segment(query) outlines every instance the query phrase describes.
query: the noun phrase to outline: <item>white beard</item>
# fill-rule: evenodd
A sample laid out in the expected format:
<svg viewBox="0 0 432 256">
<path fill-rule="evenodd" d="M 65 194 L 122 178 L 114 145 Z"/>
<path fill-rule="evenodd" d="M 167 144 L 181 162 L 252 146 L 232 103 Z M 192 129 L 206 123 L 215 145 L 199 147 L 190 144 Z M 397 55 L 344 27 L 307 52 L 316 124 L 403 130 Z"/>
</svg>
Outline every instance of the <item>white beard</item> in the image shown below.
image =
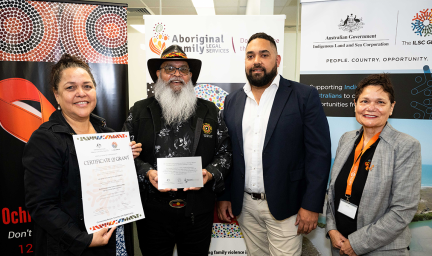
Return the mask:
<svg viewBox="0 0 432 256">
<path fill-rule="evenodd" d="M 162 114 L 167 124 L 171 125 L 184 122 L 190 118 L 195 112 L 197 99 L 195 92 L 194 87 L 191 81 L 184 85 L 180 91 L 176 92 L 172 90 L 169 84 L 171 80 L 182 80 L 181 78 L 173 77 L 167 83 L 160 78 L 159 78 L 155 85 L 155 97 L 161 106 L 162 110 Z"/>
</svg>

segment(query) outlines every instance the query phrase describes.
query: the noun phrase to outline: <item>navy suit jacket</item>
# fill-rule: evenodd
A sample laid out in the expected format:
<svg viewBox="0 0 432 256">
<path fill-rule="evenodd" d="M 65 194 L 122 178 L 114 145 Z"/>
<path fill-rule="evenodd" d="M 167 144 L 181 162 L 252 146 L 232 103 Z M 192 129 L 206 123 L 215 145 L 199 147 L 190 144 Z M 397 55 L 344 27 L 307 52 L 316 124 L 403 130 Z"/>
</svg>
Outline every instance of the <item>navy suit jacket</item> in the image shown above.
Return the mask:
<svg viewBox="0 0 432 256">
<path fill-rule="evenodd" d="M 328 122 L 323 110 L 317 90 L 313 87 L 288 80 L 281 77 L 279 87 L 275 96 L 267 127 L 262 155 L 264 184 L 267 202 L 271 213 L 277 220 L 285 219 L 297 213 L 300 207 L 315 212 L 322 212 L 330 168 L 331 160 L 331 146 Z M 245 181 L 245 166 L 243 146 L 242 121 L 247 96 L 243 88 L 228 95 L 225 100 L 223 115 L 232 141 L 233 155 L 233 163 L 231 172 L 226 181 L 226 191 L 217 199 L 221 201 L 231 201 L 234 216 L 239 215 L 242 209 Z"/>
</svg>

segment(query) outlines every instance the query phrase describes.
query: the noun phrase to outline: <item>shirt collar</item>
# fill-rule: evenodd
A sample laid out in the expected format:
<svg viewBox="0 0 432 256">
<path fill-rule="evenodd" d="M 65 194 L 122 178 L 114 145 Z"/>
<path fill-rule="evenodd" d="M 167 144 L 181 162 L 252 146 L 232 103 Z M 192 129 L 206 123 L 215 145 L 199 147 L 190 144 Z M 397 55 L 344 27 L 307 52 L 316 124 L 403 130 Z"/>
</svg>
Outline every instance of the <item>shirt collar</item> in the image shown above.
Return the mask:
<svg viewBox="0 0 432 256">
<path fill-rule="evenodd" d="M 272 86 L 276 86 L 278 89 L 280 81 L 280 76 L 281 75 L 277 74 L 268 88 L 270 88 Z M 251 86 L 249 82 L 250 81 L 247 81 L 243 88 L 246 94 L 250 93 L 251 91 Z"/>
</svg>

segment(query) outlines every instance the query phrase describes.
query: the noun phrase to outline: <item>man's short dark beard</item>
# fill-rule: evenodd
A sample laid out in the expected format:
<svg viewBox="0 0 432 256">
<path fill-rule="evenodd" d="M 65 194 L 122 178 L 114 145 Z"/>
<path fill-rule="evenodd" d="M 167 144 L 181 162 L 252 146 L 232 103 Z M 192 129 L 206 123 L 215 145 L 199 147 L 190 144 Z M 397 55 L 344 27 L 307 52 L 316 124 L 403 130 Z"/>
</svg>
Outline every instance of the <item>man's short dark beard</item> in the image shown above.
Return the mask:
<svg viewBox="0 0 432 256">
<path fill-rule="evenodd" d="M 252 74 L 252 70 L 255 68 L 259 68 L 261 66 L 255 66 L 248 70 L 250 71 L 245 73 L 249 82 L 251 86 L 260 87 L 266 86 L 267 85 L 274 79 L 277 74 L 277 65 L 275 65 L 272 70 L 268 74 L 264 68 L 262 68 L 264 72 L 264 74 L 262 78 L 257 78 Z"/>
</svg>

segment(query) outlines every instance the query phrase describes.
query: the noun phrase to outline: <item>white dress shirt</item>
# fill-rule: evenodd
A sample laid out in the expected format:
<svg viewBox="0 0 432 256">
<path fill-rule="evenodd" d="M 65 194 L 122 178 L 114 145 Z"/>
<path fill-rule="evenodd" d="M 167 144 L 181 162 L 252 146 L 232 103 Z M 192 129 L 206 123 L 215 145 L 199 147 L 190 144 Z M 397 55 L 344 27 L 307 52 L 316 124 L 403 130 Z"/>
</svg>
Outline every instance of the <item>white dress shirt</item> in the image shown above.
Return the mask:
<svg viewBox="0 0 432 256">
<path fill-rule="evenodd" d="M 243 141 L 245 165 L 245 191 L 251 193 L 265 193 L 263 178 L 263 174 L 262 155 L 265 137 L 269 118 L 276 93 L 279 87 L 280 76 L 278 73 L 269 87 L 265 89 L 265 90 L 261 97 L 258 105 L 251 90 L 252 89 L 248 81 L 243 88 L 247 96 L 242 122 Z"/>
</svg>

